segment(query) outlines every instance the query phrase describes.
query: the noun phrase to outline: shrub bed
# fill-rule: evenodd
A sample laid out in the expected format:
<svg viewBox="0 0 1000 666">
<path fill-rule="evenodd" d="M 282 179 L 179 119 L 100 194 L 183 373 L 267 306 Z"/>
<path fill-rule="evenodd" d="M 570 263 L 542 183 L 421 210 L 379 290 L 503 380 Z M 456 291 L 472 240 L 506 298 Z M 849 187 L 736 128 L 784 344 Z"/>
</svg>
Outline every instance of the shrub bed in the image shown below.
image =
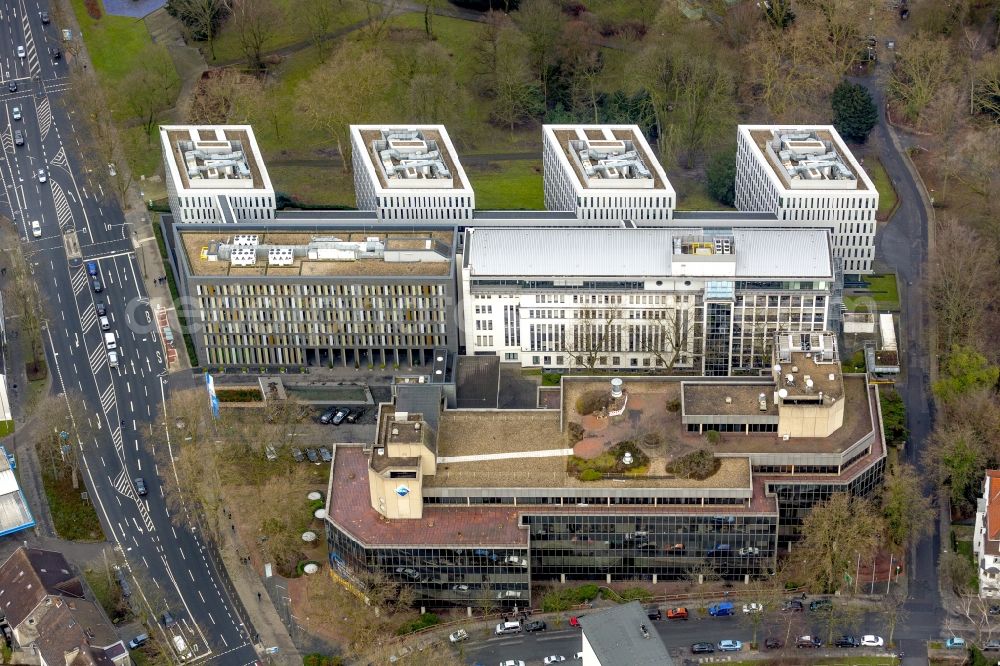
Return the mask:
<svg viewBox="0 0 1000 666">
<path fill-rule="evenodd" d="M 589 391 L 578 397 L 575 406 L 577 413 L 581 415 L 588 415 L 606 408 L 610 404 L 611 400 L 610 394 L 605 391 Z"/>
<path fill-rule="evenodd" d="M 255 388 L 227 388 L 225 389 L 216 389 L 216 394 L 220 403 L 237 402 L 261 402 L 263 397 L 259 389 Z"/>
<path fill-rule="evenodd" d="M 599 586 L 592 584 L 587 584 L 568 588 L 560 588 L 543 595 L 541 608 L 543 612 L 553 612 L 564 611 L 576 606 L 596 599 L 600 592 Z"/>
<path fill-rule="evenodd" d="M 649 457 L 633 440 L 625 440 L 615 444 L 612 448 L 593 459 L 586 459 L 570 455 L 568 465 L 569 473 L 584 481 L 597 481 L 605 475 L 612 474 L 642 476 L 648 471 Z M 625 465 L 622 460 L 626 451 L 632 455 L 633 462 L 629 465 Z M 594 476 L 595 472 L 601 476 Z"/>
<path fill-rule="evenodd" d="M 711 477 L 719 468 L 721 463 L 708 449 L 700 449 L 674 460 L 668 467 L 668 471 L 682 478 L 702 480 Z"/>
<path fill-rule="evenodd" d="M 401 625 L 396 632 L 397 635 L 403 635 L 411 633 L 439 624 L 441 620 L 435 613 L 424 613 L 416 618 Z"/>
</svg>

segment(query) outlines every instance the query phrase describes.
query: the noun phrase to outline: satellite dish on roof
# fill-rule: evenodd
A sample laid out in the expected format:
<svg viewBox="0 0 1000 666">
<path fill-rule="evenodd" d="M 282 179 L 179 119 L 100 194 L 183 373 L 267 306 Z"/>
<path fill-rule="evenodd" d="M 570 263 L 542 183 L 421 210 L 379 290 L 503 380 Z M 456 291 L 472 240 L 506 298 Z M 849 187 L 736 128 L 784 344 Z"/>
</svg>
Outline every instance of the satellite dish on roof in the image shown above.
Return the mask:
<svg viewBox="0 0 1000 666">
<path fill-rule="evenodd" d="M 785 389 L 783 388 L 778 391 L 778 394 L 779 398 L 783 399 L 787 398 L 789 392 Z"/>
</svg>

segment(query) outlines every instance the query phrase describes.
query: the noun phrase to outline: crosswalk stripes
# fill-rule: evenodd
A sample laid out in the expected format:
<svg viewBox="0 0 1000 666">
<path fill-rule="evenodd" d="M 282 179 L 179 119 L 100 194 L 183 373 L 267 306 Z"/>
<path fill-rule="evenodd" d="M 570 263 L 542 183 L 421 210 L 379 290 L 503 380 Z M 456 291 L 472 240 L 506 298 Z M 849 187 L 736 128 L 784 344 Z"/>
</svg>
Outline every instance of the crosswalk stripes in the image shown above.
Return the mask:
<svg viewBox="0 0 1000 666">
<path fill-rule="evenodd" d="M 102 347 L 95 347 L 89 354 L 89 362 L 92 369 L 95 373 L 102 368 L 107 359 L 106 355 Z"/>
<path fill-rule="evenodd" d="M 121 473 L 116 477 L 113 483 L 115 490 L 122 495 L 134 501 L 144 524 L 147 532 L 153 531 L 154 527 L 153 522 L 146 506 L 138 496 L 134 489 L 133 482 L 126 476 L 124 468 Z"/>
<path fill-rule="evenodd" d="M 123 439 L 122 430 L 120 426 L 112 431 L 112 439 L 116 449 L 120 451 L 123 447 Z"/>
<path fill-rule="evenodd" d="M 59 184 L 54 179 L 51 183 L 51 187 L 53 199 L 56 209 L 59 226 L 62 229 L 72 224 L 73 220 L 73 214 L 65 193 Z"/>
<path fill-rule="evenodd" d="M 129 496 L 132 490 L 132 486 L 130 481 L 126 475 L 124 468 L 121 473 L 114 479 L 113 485 L 116 491 L 125 496 Z"/>
<path fill-rule="evenodd" d="M 40 102 L 38 102 L 36 110 L 37 118 L 42 141 L 45 140 L 52 126 L 52 114 L 48 96 L 42 98 Z M 65 164 L 65 150 L 61 146 L 56 158 L 61 154 Z M 56 160 L 53 160 L 53 164 L 56 164 Z M 65 166 L 64 163 L 59 166 Z"/>
<path fill-rule="evenodd" d="M 4 152 L 8 152 L 12 153 L 15 152 L 15 148 L 11 131 L 5 131 L 0 135 L 0 139 L 2 139 L 2 144 Z"/>
<path fill-rule="evenodd" d="M 113 385 L 109 383 L 109 384 L 101 394 L 100 399 L 102 410 L 106 413 L 115 405 L 115 397 Z M 120 440 L 121 436 L 119 432 L 118 439 Z"/>
<path fill-rule="evenodd" d="M 87 286 L 87 282 L 88 282 L 86 273 L 83 267 L 80 267 L 71 277 L 71 285 L 73 289 L 74 295 L 79 295 Z"/>
<path fill-rule="evenodd" d="M 34 43 L 26 12 L 21 14 L 24 35 L 26 36 L 26 41 L 25 45 L 30 73 L 32 75 L 40 74 L 41 70 L 36 48 L 34 48 Z"/>
</svg>

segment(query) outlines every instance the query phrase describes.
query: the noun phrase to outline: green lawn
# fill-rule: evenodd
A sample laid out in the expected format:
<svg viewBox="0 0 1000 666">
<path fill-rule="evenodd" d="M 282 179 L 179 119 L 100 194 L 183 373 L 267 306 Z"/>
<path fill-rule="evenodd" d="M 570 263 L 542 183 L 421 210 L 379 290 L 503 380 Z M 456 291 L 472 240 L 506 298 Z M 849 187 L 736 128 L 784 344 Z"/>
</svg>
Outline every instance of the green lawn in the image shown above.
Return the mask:
<svg viewBox="0 0 1000 666">
<path fill-rule="evenodd" d="M 854 311 L 868 298 L 873 299 L 879 310 L 899 310 L 900 306 L 897 281 L 894 274 L 866 276 L 864 280 L 868 286 L 867 290 L 860 290 L 850 296 L 845 296 L 844 301 L 848 311 Z"/>
<path fill-rule="evenodd" d="M 43 468 L 42 473 L 45 492 L 53 520 L 55 530 L 60 538 L 79 541 L 95 541 L 103 538 L 103 532 L 94 507 L 90 502 L 81 499 L 81 493 L 86 490 L 81 477 L 78 488 L 74 489 L 68 471 L 62 479 L 53 476 L 50 469 Z"/>
<path fill-rule="evenodd" d="M 540 160 L 514 160 L 491 163 L 485 167 L 466 167 L 466 171 L 476 195 L 476 208 L 482 210 L 543 210 L 543 185 Z"/>
<path fill-rule="evenodd" d="M 884 167 L 878 159 L 874 157 L 869 157 L 866 161 L 867 170 L 874 183 L 879 195 L 879 206 L 877 212 L 877 218 L 881 220 L 886 218 L 893 210 L 897 203 L 897 195 L 893 185 Z"/>
<path fill-rule="evenodd" d="M 706 185 L 702 180 L 691 178 L 683 178 L 675 180 L 671 174 L 671 181 L 677 191 L 677 210 L 684 211 L 728 211 L 734 209 L 718 202 L 708 194 Z"/>
<path fill-rule="evenodd" d="M 308 23 L 296 14 L 301 11 L 301 3 L 296 0 L 268 0 L 277 9 L 280 19 L 274 25 L 274 34 L 266 45 L 266 51 L 273 51 L 310 39 Z M 211 54 L 206 42 L 201 45 L 205 58 L 211 62 L 222 62 L 245 58 L 240 44 L 239 33 L 233 21 L 226 20 L 215 42 L 215 60 L 211 61 Z M 362 3 L 357 0 L 340 0 L 332 3 L 333 15 L 329 29 L 330 33 L 363 20 L 366 15 Z"/>
<path fill-rule="evenodd" d="M 958 540 L 956 543 L 956 551 L 968 560 L 972 565 L 969 586 L 974 590 L 978 590 L 978 570 L 975 555 L 973 549 L 973 542 L 970 540 Z"/>
<path fill-rule="evenodd" d="M 93 65 L 106 87 L 112 87 L 119 82 L 134 68 L 141 67 L 140 59 L 141 53 L 153 43 L 143 21 L 127 17 L 113 16 L 105 14 L 99 19 L 95 20 L 88 14 L 83 0 L 72 0 L 73 9 L 80 27 Z"/>
<path fill-rule="evenodd" d="M 0 437 L 4 437 L 14 432 L 15 430 L 15 424 L 13 420 L 4 420 L 0 422 Z"/>
</svg>

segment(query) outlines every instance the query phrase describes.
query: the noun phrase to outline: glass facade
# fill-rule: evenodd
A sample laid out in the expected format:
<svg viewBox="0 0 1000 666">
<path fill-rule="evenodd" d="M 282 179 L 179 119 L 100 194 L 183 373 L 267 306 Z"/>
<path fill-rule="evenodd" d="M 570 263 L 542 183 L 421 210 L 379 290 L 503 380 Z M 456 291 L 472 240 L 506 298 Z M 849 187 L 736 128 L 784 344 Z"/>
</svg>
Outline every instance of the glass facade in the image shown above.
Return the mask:
<svg viewBox="0 0 1000 666">
<path fill-rule="evenodd" d="M 724 376 L 730 374 L 730 358 L 732 314 L 732 304 L 728 302 L 707 302 L 705 306 L 705 335 L 704 374 L 708 376 Z"/>
<path fill-rule="evenodd" d="M 456 547 L 392 547 L 364 548 L 327 521 L 327 541 L 331 567 L 359 587 L 363 587 L 363 574 L 377 571 L 387 579 L 412 588 L 419 604 L 433 607 L 462 606 L 502 609 L 531 606 L 528 548 Z"/>
<path fill-rule="evenodd" d="M 524 515 L 522 521 L 529 527 L 531 542 L 531 566 L 533 580 L 557 579 L 595 580 L 610 574 L 613 579 L 651 579 L 654 574 L 666 579 L 683 579 L 695 572 L 712 572 L 726 579 L 736 579 L 766 573 L 770 568 L 775 554 L 777 522 L 774 516 L 710 515 L 554 515 Z"/>
<path fill-rule="evenodd" d="M 778 535 L 780 546 L 785 546 L 799 537 L 804 519 L 815 505 L 826 501 L 835 493 L 848 491 L 854 496 L 869 497 L 883 485 L 886 458 L 882 458 L 852 481 L 845 483 L 819 482 L 813 483 L 791 482 L 768 482 L 766 492 L 775 494 L 778 499 L 780 526 Z"/>
</svg>

